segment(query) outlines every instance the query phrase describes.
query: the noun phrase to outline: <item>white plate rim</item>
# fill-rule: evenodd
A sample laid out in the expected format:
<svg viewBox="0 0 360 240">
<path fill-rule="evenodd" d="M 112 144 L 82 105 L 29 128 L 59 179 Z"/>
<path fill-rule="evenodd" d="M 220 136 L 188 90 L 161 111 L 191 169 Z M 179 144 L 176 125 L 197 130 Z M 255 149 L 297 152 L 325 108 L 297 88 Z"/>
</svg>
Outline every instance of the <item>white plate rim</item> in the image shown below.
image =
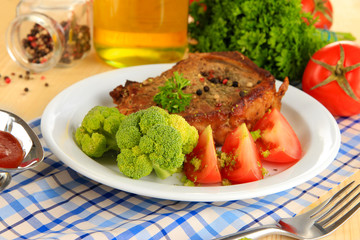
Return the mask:
<svg viewBox="0 0 360 240">
<path fill-rule="evenodd" d="M 283 191 L 296 186 L 320 174 L 335 159 L 340 147 L 341 138 L 340 131 L 335 119 L 326 108 L 313 98 L 297 88 L 290 86 L 283 99 L 282 114 L 296 115 L 288 121 L 296 123 L 301 120 L 301 129 L 293 126 L 295 131 L 301 136 L 303 131 L 307 133 L 302 142 L 306 149 L 303 159 L 290 168 L 274 176 L 255 182 L 230 186 L 196 187 L 189 187 L 173 183 L 173 179 L 168 183 L 164 180 L 134 180 L 123 176 L 120 172 L 116 173 L 82 153 L 79 149 L 75 149 L 71 134 L 77 124 L 81 124 L 79 119 L 92 107 L 96 105 L 103 105 L 114 106 L 108 92 L 126 80 L 142 81 L 148 77 L 154 77 L 173 66 L 173 64 L 151 64 L 118 69 L 95 75 L 80 81 L 68 87 L 51 100 L 44 110 L 41 121 L 41 131 L 48 147 L 57 157 L 75 171 L 91 179 L 111 187 L 128 192 L 145 196 L 164 199 L 180 201 L 208 202 L 238 200 L 259 197 Z M 277 86 L 281 83 L 277 80 Z"/>
</svg>

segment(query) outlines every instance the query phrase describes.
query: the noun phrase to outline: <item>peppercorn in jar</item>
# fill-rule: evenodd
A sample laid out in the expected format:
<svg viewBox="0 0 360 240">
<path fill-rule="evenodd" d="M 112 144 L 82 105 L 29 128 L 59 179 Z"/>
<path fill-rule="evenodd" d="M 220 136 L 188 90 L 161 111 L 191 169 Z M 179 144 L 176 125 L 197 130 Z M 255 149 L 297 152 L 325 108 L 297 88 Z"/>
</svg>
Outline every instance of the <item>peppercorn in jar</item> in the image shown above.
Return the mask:
<svg viewBox="0 0 360 240">
<path fill-rule="evenodd" d="M 50 69 L 55 66 L 60 67 L 68 67 L 72 66 L 78 61 L 84 58 L 89 52 L 91 48 L 91 29 L 92 15 L 91 2 L 88 0 L 23 0 L 19 2 L 16 10 L 17 16 L 9 26 L 7 34 L 7 49 L 12 59 L 25 69 L 35 72 L 42 72 Z"/>
</svg>

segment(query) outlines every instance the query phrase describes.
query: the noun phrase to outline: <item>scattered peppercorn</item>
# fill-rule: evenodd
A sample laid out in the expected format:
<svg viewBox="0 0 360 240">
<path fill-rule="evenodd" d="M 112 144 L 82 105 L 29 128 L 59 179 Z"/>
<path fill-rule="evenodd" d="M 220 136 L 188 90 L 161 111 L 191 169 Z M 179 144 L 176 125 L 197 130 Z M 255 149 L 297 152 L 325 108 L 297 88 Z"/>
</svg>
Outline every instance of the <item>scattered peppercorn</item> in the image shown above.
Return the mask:
<svg viewBox="0 0 360 240">
<path fill-rule="evenodd" d="M 200 96 L 202 95 L 202 90 L 200 89 L 199 88 L 196 92 L 197 95 Z"/>
<path fill-rule="evenodd" d="M 5 83 L 9 84 L 11 81 L 11 79 L 7 76 L 5 76 L 4 79 Z"/>
<path fill-rule="evenodd" d="M 21 74 L 20 73 L 19 78 L 23 78 L 23 75 Z"/>
<path fill-rule="evenodd" d="M 215 84 L 219 82 L 218 81 L 216 78 L 211 78 L 210 81 L 211 82 Z"/>
<path fill-rule="evenodd" d="M 205 92 L 207 92 L 211 89 L 207 86 L 203 86 L 205 87 L 203 88 Z"/>
<path fill-rule="evenodd" d="M 238 87 L 238 82 L 237 81 L 233 81 L 232 86 L 234 87 Z"/>
<path fill-rule="evenodd" d="M 257 84 L 260 84 L 261 82 L 261 80 L 259 80 L 258 79 Z"/>
<path fill-rule="evenodd" d="M 24 90 L 26 92 L 30 91 L 29 90 L 29 88 L 25 87 Z"/>
<path fill-rule="evenodd" d="M 203 71 L 201 71 L 200 74 L 205 77 L 209 76 L 208 75 L 208 73 Z"/>
<path fill-rule="evenodd" d="M 45 83 L 45 87 L 48 87 L 50 85 L 47 83 Z"/>
<path fill-rule="evenodd" d="M 245 90 L 241 90 L 239 94 L 241 97 L 245 97 L 247 92 Z"/>
</svg>

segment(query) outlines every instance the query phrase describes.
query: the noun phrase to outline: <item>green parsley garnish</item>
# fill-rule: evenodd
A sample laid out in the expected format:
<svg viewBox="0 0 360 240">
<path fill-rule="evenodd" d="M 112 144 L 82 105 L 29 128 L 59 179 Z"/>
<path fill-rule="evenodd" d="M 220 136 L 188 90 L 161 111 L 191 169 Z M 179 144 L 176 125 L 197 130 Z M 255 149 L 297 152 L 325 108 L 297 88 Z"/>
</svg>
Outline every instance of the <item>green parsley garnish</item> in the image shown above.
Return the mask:
<svg viewBox="0 0 360 240">
<path fill-rule="evenodd" d="M 270 155 L 270 151 L 268 150 L 261 152 L 261 155 L 265 158 L 266 158 Z"/>
<path fill-rule="evenodd" d="M 183 77 L 183 75 L 178 73 L 179 72 L 174 72 L 174 76 L 170 78 L 165 82 L 164 86 L 159 87 L 160 92 L 154 96 L 154 101 L 163 108 L 169 111 L 169 113 L 178 113 L 184 111 L 187 105 L 189 105 L 192 98 L 192 94 L 187 94 L 183 92 L 184 88 L 190 85 L 190 81 Z"/>
<path fill-rule="evenodd" d="M 261 138 L 261 130 L 259 129 L 255 131 L 252 131 L 250 132 L 252 137 L 254 141 L 259 140 L 257 139 Z"/>
</svg>

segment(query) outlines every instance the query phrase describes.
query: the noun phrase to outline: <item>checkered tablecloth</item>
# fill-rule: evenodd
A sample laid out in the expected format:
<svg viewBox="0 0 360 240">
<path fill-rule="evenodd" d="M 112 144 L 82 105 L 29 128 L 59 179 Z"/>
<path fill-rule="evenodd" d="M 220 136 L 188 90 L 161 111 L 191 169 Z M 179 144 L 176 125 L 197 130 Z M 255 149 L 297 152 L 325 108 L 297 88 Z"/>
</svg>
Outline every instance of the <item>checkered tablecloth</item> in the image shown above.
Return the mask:
<svg viewBox="0 0 360 240">
<path fill-rule="evenodd" d="M 46 146 L 43 142 L 46 154 L 44 162 L 34 169 L 15 174 L 9 187 L 0 194 L 0 239 L 97 239 L 209 239 L 261 224 L 273 223 L 281 217 L 293 216 L 329 190 L 357 171 L 360 167 L 360 115 L 348 118 L 337 118 L 342 137 L 342 142 L 340 150 L 336 158 L 328 168 L 316 177 L 300 185 L 286 191 L 259 198 L 238 201 L 220 202 L 185 202 L 156 199 L 137 195 L 111 188 L 89 179 L 79 174 L 60 161 Z M 30 123 L 33 129 L 43 141 L 40 130 L 40 118 Z"/>
</svg>

